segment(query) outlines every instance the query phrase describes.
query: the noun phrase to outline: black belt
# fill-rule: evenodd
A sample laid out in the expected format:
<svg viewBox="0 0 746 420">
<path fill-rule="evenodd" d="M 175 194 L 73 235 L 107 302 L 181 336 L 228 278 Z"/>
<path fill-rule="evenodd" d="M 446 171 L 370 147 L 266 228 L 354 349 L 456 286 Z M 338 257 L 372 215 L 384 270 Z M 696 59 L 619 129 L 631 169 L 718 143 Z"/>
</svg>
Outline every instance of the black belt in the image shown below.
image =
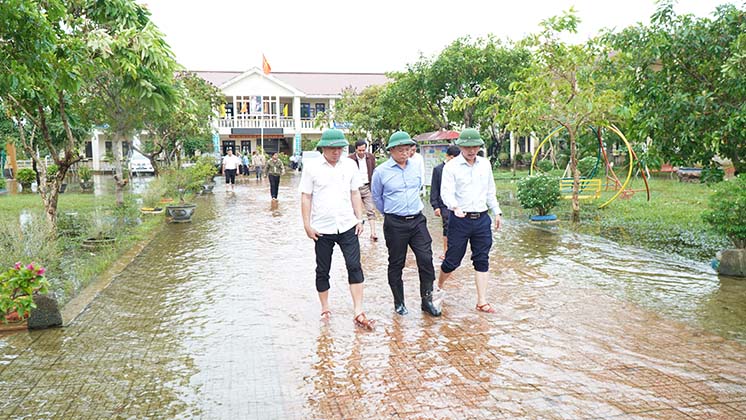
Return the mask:
<svg viewBox="0 0 746 420">
<path fill-rule="evenodd" d="M 488 212 L 486 211 L 482 211 L 484 212 L 466 212 L 465 215 L 466 218 L 471 219 L 473 220 L 478 219 L 483 216 L 486 216 Z"/>
<path fill-rule="evenodd" d="M 385 216 L 388 216 L 402 220 L 412 220 L 421 215 L 421 212 L 416 214 L 410 215 L 402 216 L 394 214 L 386 213 Z"/>
</svg>

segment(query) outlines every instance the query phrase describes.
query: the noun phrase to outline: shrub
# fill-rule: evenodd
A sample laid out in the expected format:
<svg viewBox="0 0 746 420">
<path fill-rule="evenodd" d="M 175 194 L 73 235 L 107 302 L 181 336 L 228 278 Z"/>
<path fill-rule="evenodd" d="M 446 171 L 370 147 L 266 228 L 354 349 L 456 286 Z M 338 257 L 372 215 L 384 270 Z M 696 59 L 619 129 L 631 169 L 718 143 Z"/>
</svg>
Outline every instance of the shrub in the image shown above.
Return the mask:
<svg viewBox="0 0 746 420">
<path fill-rule="evenodd" d="M 196 161 L 195 165 L 188 169 L 194 172 L 195 178 L 203 180 L 208 183 L 213 181 L 213 177 L 217 174 L 217 167 L 215 166 L 214 157 L 208 154 L 202 154 Z"/>
<path fill-rule="evenodd" d="M 33 295 L 36 293 L 46 293 L 48 288 L 48 283 L 44 275 L 46 269 L 37 264 L 32 263 L 25 266 L 18 262 L 16 262 L 13 267 L 0 274 L 0 321 L 6 321 L 6 314 L 17 311 L 19 319 L 24 319 L 32 308 L 36 307 L 33 301 Z"/>
<path fill-rule="evenodd" d="M 540 160 L 542 161 L 538 161 L 536 165 L 541 172 L 549 172 L 553 169 L 554 169 L 552 162 L 549 160 Z"/>
<path fill-rule="evenodd" d="M 596 157 L 590 156 L 583 158 L 578 161 L 578 170 L 582 176 L 586 177 L 590 177 L 596 165 L 597 161 Z"/>
<path fill-rule="evenodd" d="M 718 183 L 724 180 L 725 173 L 723 169 L 718 166 L 711 166 L 702 168 L 701 177 L 701 182 L 708 184 L 713 184 Z"/>
<path fill-rule="evenodd" d="M 526 177 L 518 183 L 517 190 L 517 198 L 523 208 L 528 209 L 533 209 L 541 216 L 546 215 L 558 202 L 560 197 L 559 182 L 557 178 L 541 174 Z"/>
<path fill-rule="evenodd" d="M 86 166 L 80 166 L 78 170 L 78 174 L 80 178 L 80 180 L 86 182 L 91 180 L 92 178 L 92 171 L 90 167 Z"/>
<path fill-rule="evenodd" d="M 525 152 L 527 153 L 522 154 L 522 160 L 523 164 L 528 165 L 530 165 L 533 158 L 533 154 L 529 152 Z"/>
<path fill-rule="evenodd" d="M 498 160 L 500 164 L 500 165 L 505 166 L 509 164 L 510 160 L 508 153 L 504 152 L 502 152 L 498 154 Z"/>
<path fill-rule="evenodd" d="M 567 166 L 569 162 L 569 155 L 565 154 L 559 154 L 557 157 L 557 167 L 562 170 L 564 170 Z"/>
<path fill-rule="evenodd" d="M 704 221 L 711 225 L 715 231 L 726 236 L 734 243 L 737 248 L 746 248 L 746 215 L 746 176 L 742 174 L 732 180 L 719 183 L 714 187 L 716 192 L 710 196 L 709 210 L 703 214 Z"/>
<path fill-rule="evenodd" d="M 0 190 L 2 190 L 6 188 L 7 184 L 6 185 L 6 180 L 4 178 L 0 178 Z"/>
<path fill-rule="evenodd" d="M 29 185 L 36 180 L 36 174 L 33 169 L 29 168 L 24 168 L 17 171 L 16 180 L 23 185 Z"/>
</svg>

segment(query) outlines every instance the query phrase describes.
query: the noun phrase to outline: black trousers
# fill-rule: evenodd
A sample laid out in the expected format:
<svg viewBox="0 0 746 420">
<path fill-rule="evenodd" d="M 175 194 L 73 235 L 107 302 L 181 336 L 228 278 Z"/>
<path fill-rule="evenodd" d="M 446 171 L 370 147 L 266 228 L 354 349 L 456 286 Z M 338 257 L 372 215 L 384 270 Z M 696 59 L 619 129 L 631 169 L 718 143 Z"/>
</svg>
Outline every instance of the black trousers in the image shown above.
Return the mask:
<svg viewBox="0 0 746 420">
<path fill-rule="evenodd" d="M 236 170 L 237 169 L 226 169 L 224 170 L 225 174 L 226 184 L 235 184 Z"/>
<path fill-rule="evenodd" d="M 279 187 L 280 177 L 279 175 L 273 175 L 269 174 L 268 177 L 270 184 L 270 189 L 271 197 L 275 199 L 278 198 L 278 191 Z"/>
<path fill-rule="evenodd" d="M 389 214 L 385 214 L 383 229 L 389 256 L 388 261 L 388 282 L 393 289 L 403 284 L 402 277 L 402 271 L 404 267 L 408 246 L 414 252 L 418 269 L 420 284 L 420 293 L 421 297 L 432 291 L 432 287 L 435 277 L 432 256 L 432 239 L 428 230 L 425 216 L 420 214 L 411 218 L 405 218 Z"/>
<path fill-rule="evenodd" d="M 360 261 L 360 250 L 358 237 L 355 233 L 355 226 L 349 230 L 345 232 L 337 234 L 326 234 L 322 235 L 315 242 L 316 266 L 316 288 L 318 292 L 323 292 L 329 290 L 330 286 L 329 280 L 330 278 L 329 272 L 330 270 L 334 245 L 338 244 L 342 251 L 345 261 L 348 274 L 348 280 L 349 284 L 355 284 L 364 282 L 364 277 Z"/>
</svg>

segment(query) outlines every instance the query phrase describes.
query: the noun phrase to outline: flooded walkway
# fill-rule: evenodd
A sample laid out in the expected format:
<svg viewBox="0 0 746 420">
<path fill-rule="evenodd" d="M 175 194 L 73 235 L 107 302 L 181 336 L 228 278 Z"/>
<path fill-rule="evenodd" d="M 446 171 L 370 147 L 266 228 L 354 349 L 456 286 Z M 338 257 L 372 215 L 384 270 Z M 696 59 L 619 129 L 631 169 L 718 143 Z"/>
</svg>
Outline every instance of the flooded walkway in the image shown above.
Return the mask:
<svg viewBox="0 0 746 420">
<path fill-rule="evenodd" d="M 0 386 L 7 392 L 0 402 L 0 418 L 24 419 L 147 418 L 262 419 L 446 418 L 666 418 L 746 418 L 746 356 L 744 316 L 744 285 L 725 279 L 721 282 L 707 268 L 591 238 L 545 230 L 511 220 L 495 238 L 489 295 L 499 312 L 490 316 L 473 311 L 475 295 L 471 270 L 459 269 L 450 282 L 442 319 L 427 318 L 419 311 L 416 267 L 411 254 L 404 274 L 409 316 L 396 316 L 386 279 L 386 250 L 382 239 L 377 244 L 361 238 L 367 313 L 380 321 L 373 333 L 355 331 L 343 262 L 338 249 L 332 268 L 332 320 L 327 327 L 318 322 L 319 306 L 314 286 L 314 253 L 302 227 L 297 189 L 298 173 L 282 179 L 279 212 L 270 212 L 268 185 L 250 180 L 238 186 L 235 195 L 225 194 L 219 184 L 214 196 L 200 199 L 194 223 L 168 226 L 69 327 L 0 337 Z M 431 222 L 436 255 L 440 254 L 439 222 Z"/>
</svg>

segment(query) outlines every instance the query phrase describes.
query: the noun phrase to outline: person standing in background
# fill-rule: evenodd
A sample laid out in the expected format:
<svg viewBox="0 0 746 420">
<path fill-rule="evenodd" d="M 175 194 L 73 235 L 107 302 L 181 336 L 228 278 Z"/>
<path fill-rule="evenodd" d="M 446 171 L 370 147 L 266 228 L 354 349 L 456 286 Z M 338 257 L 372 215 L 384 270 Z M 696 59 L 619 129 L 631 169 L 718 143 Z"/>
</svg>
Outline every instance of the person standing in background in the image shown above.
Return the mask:
<svg viewBox="0 0 746 420">
<path fill-rule="evenodd" d="M 227 148 L 227 154 L 223 157 L 222 166 L 222 170 L 225 175 L 226 189 L 228 193 L 230 185 L 230 191 L 234 193 L 235 181 L 236 173 L 241 164 L 241 160 L 233 154 L 232 148 Z"/>
<path fill-rule="evenodd" d="M 425 167 L 424 160 L 421 154 L 417 152 L 417 148 L 416 143 L 411 146 L 409 153 L 409 158 L 411 162 L 419 168 L 419 172 L 423 181 L 423 183 L 419 193 L 422 196 L 424 196 L 426 192 L 425 179 Z"/>
<path fill-rule="evenodd" d="M 252 164 L 255 168 L 256 172 L 256 180 L 262 180 L 262 172 L 266 163 L 264 157 L 263 152 L 253 151 Z"/>
<path fill-rule="evenodd" d="M 355 152 L 347 156 L 354 161 L 360 173 L 361 180 L 363 183 L 360 189 L 361 198 L 365 207 L 367 219 L 370 226 L 370 239 L 374 241 L 378 240 L 375 227 L 375 221 L 376 217 L 375 210 L 375 205 L 371 194 L 370 185 L 376 164 L 375 157 L 372 153 L 367 152 L 367 144 L 364 140 L 360 140 L 355 143 Z"/>
<path fill-rule="evenodd" d="M 448 247 L 448 220 L 450 212 L 441 198 L 441 182 L 443 169 L 446 163 L 460 154 L 460 149 L 456 145 L 452 145 L 447 148 L 445 156 L 445 161 L 434 167 L 432 172 L 430 196 L 430 202 L 434 210 L 434 215 L 442 218 L 443 249 L 443 253 L 439 258 L 443 260 Z"/>
<path fill-rule="evenodd" d="M 276 202 L 278 197 L 279 184 L 281 175 L 285 174 L 285 167 L 283 162 L 279 158 L 278 153 L 274 153 L 271 158 L 267 163 L 265 169 L 265 173 L 266 173 L 270 183 L 270 189 L 271 197 L 273 201 L 273 207 L 276 206 Z"/>
</svg>

